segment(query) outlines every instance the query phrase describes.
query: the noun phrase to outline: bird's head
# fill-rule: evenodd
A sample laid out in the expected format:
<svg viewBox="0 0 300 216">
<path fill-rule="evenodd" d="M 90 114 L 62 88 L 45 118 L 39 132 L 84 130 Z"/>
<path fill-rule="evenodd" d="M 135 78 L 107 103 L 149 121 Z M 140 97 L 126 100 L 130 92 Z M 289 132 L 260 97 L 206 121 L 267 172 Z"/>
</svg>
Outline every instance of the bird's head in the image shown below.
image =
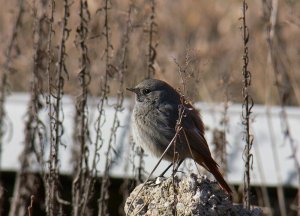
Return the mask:
<svg viewBox="0 0 300 216">
<path fill-rule="evenodd" d="M 146 104 L 160 102 L 163 100 L 170 100 L 179 98 L 179 94 L 170 85 L 163 81 L 155 79 L 146 79 L 138 84 L 138 85 L 132 88 L 127 88 L 127 90 L 134 92 L 136 95 L 136 102 L 139 103 L 148 103 Z"/>
</svg>

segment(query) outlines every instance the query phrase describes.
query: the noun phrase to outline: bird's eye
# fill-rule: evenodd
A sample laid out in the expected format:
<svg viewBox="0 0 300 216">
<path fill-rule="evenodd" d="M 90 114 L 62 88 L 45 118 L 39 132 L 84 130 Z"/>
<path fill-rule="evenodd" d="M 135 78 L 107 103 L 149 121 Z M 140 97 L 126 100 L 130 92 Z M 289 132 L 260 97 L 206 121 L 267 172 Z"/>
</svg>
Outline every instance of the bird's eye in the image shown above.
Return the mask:
<svg viewBox="0 0 300 216">
<path fill-rule="evenodd" d="M 150 93 L 150 89 L 143 89 L 143 94 L 145 95 Z"/>
</svg>

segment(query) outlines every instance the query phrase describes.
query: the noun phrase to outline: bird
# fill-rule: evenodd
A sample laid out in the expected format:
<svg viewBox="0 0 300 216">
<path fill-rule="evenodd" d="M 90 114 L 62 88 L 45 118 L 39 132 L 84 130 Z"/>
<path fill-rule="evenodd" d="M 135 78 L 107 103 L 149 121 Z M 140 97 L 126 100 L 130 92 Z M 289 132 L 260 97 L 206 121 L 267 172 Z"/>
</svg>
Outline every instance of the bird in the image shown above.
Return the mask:
<svg viewBox="0 0 300 216">
<path fill-rule="evenodd" d="M 146 152 L 150 152 L 155 156 L 160 157 L 166 149 L 176 134 L 176 126 L 181 116 L 181 127 L 177 137 L 175 149 L 180 161 L 182 161 L 187 158 L 191 158 L 198 164 L 202 166 L 213 175 L 223 190 L 229 194 L 233 193 L 231 189 L 224 179 L 219 170 L 217 162 L 213 159 L 207 142 L 205 138 L 205 131 L 203 122 L 198 111 L 181 95 L 170 85 L 164 81 L 156 79 L 145 79 L 135 86 L 131 88 L 127 88 L 127 90 L 135 93 L 135 103 L 131 118 L 131 122 L 132 134 L 134 142 L 141 146 Z M 173 162 L 174 148 L 170 147 L 165 154 L 163 159 Z M 180 106 L 183 111 L 182 117 L 180 114 Z"/>
</svg>

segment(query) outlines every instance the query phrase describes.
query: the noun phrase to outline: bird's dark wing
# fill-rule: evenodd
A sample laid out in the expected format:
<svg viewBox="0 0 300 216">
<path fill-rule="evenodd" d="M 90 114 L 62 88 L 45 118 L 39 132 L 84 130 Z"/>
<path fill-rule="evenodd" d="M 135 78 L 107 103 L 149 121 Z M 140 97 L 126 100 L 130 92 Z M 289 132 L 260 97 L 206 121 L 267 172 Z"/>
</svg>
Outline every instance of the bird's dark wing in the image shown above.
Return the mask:
<svg viewBox="0 0 300 216">
<path fill-rule="evenodd" d="M 188 146 L 189 149 L 188 150 L 194 152 L 197 152 L 200 157 L 204 159 L 201 160 L 208 160 L 211 158 L 211 154 L 206 140 L 203 135 L 200 134 L 197 129 L 192 129 L 183 127 L 183 132 L 184 133 L 180 134 L 180 139 L 183 144 Z M 191 157 L 195 157 L 197 155 L 192 155 L 192 153 L 190 152 Z"/>
<path fill-rule="evenodd" d="M 204 125 L 200 117 L 200 115 L 198 111 L 189 103 L 185 105 L 185 116 L 183 119 L 183 128 L 195 139 L 194 141 L 198 140 L 198 144 L 205 145 L 209 153 L 209 148 L 205 138 L 204 135 L 205 134 Z M 197 142 L 194 144 L 197 145 Z"/>
<path fill-rule="evenodd" d="M 208 145 L 204 136 L 204 127 L 203 123 L 200 118 L 198 111 L 194 109 L 192 105 L 188 104 L 184 104 L 184 113 L 181 124 L 186 135 L 188 139 L 186 139 L 183 133 L 180 133 L 180 142 L 185 145 L 189 145 L 192 150 L 198 152 L 204 157 L 211 158 L 211 154 Z M 157 110 L 157 118 L 155 119 L 156 123 L 157 130 L 164 134 L 165 138 L 166 136 L 169 141 L 175 136 L 176 128 L 176 124 L 179 119 L 179 110 L 181 105 L 179 105 L 168 103 L 161 103 Z M 191 151 L 188 150 L 187 155 Z"/>
<path fill-rule="evenodd" d="M 175 130 L 176 124 L 178 117 L 178 106 L 174 104 L 166 103 L 161 103 L 160 105 L 156 107 L 156 113 L 157 117 L 155 120 L 159 131 L 164 132 L 167 134 L 168 134 L 172 135 L 171 140 L 175 134 Z"/>
<path fill-rule="evenodd" d="M 185 105 L 186 109 L 187 116 L 186 119 L 185 124 L 189 123 L 188 124 L 190 125 L 186 125 L 186 127 L 197 128 L 198 132 L 202 135 L 204 136 L 205 131 L 204 130 L 204 125 L 201 119 L 199 111 L 198 111 L 189 103 Z"/>
</svg>

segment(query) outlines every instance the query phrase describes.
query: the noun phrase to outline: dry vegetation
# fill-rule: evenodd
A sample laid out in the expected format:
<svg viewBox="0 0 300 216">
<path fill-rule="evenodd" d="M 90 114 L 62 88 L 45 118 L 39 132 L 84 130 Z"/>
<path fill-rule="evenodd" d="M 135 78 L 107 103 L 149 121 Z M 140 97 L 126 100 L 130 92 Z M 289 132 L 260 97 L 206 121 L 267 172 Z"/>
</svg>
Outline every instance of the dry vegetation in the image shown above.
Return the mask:
<svg viewBox="0 0 300 216">
<path fill-rule="evenodd" d="M 157 1 L 156 6 L 156 28 L 157 34 L 154 35 L 154 46 L 157 42 L 155 67 L 157 76 L 166 80 L 175 85 L 179 86 L 177 69 L 173 59 L 184 60 L 187 48 L 193 51 L 194 63 L 194 76 L 192 88 L 195 99 L 207 101 L 223 101 L 223 91 L 220 87 L 223 83 L 223 77 L 228 75 L 230 97 L 231 101 L 241 102 L 241 52 L 242 46 L 240 29 L 241 3 L 235 0 L 225 1 L 188 1 Z M 268 58 L 267 30 L 269 26 L 269 18 L 264 12 L 263 1 L 249 2 L 248 23 L 251 33 L 249 45 L 250 70 L 254 78 L 252 82 L 253 86 L 251 90 L 256 103 L 267 103 L 276 104 L 280 103 L 274 84 L 275 80 Z M 276 26 L 276 38 L 278 42 L 279 56 L 286 66 L 288 79 L 282 79 L 283 85 L 289 86 L 289 105 L 297 105 L 299 101 L 299 90 L 300 76 L 298 72 L 299 64 L 299 9 L 299 1 L 280 1 Z M 128 71 L 125 81 L 126 85 L 131 85 L 147 76 L 148 25 L 150 21 L 151 7 L 150 2 L 140 1 L 133 1 L 134 7 L 132 13 L 132 32 L 128 46 Z M 32 12 L 33 1 L 24 1 L 24 12 L 16 43 L 20 51 L 12 63 L 14 71 L 10 76 L 11 87 L 13 91 L 29 91 L 31 77 L 33 49 L 32 42 L 33 17 Z M 88 0 L 91 19 L 88 25 L 89 31 L 86 43 L 89 49 L 90 65 L 92 80 L 90 88 L 95 95 L 99 88 L 99 80 L 104 71 L 103 57 L 105 44 L 102 35 L 104 18 L 99 10 L 102 6 L 101 1 Z M 73 43 L 76 36 L 76 26 L 79 21 L 78 10 L 78 4 L 76 0 L 71 6 L 68 27 L 71 31 L 70 36 L 66 43 L 66 63 L 69 73 L 69 79 L 65 87 L 65 93 L 77 95 L 78 80 L 77 78 L 79 53 Z M 128 7 L 128 1 L 113 1 L 110 11 L 110 25 L 113 62 L 117 62 L 121 43 L 121 37 L 125 29 L 126 12 Z M 2 7 L 0 23 L 1 39 L 1 49 L 0 64 L 4 63 L 6 59 L 4 55 L 12 30 L 18 10 L 18 1 L 11 1 L 7 3 L 3 2 L 7 7 Z M 63 13 L 62 2 L 57 1 L 53 26 L 57 32 L 60 28 L 60 23 Z M 116 92 L 117 88 L 115 84 L 111 86 L 112 94 Z M 53 36 L 58 40 L 58 33 Z M 195 85 L 198 91 L 193 91 Z M 57 58 L 56 51 L 53 58 Z M 56 48 L 53 43 L 53 52 Z"/>
<path fill-rule="evenodd" d="M 295 144 L 289 132 L 289 127 L 284 110 L 287 105 L 299 106 L 300 100 L 300 42 L 300 1 L 249 1 L 246 16 L 246 23 L 242 24 L 242 1 L 231 0 L 227 1 L 186 0 L 182 1 L 167 0 L 161 1 L 82 0 L 70 1 L 41 0 L 21 0 L 7 1 L 1 0 L 0 17 L 0 59 L 1 71 L 0 126 L 0 151 L 5 130 L 5 115 L 4 104 L 9 93 L 15 91 L 29 92 L 31 96 L 26 117 L 24 148 L 20 161 L 21 168 L 17 175 L 10 213 L 12 215 L 25 215 L 28 207 L 38 201 L 47 215 L 63 215 L 71 205 L 72 215 L 108 215 L 108 208 L 110 179 L 109 172 L 114 152 L 115 135 L 120 125 L 118 117 L 123 108 L 124 89 L 147 77 L 154 77 L 165 80 L 178 87 L 183 83 L 178 81 L 184 78 L 188 99 L 194 101 L 225 102 L 224 111 L 223 131 L 215 131 L 219 146 L 218 159 L 226 165 L 225 157 L 227 106 L 230 101 L 244 104 L 243 108 L 246 146 L 244 154 L 246 169 L 244 199 L 246 208 L 250 208 L 250 176 L 251 153 L 252 137 L 250 133 L 252 99 L 258 104 L 276 104 L 282 106 L 283 129 L 293 150 Z M 66 94 L 73 96 L 76 106 L 74 137 L 72 149 L 74 165 L 71 195 L 72 200 L 66 200 L 61 192 L 58 151 L 65 144 L 61 142 L 63 114 L 61 99 Z M 106 151 L 106 158 L 101 160 L 105 168 L 99 191 L 95 191 L 98 173 L 96 166 L 99 161 L 98 151 L 89 152 L 88 145 L 94 145 L 96 150 L 102 148 L 104 141 L 102 137 L 105 114 L 104 106 L 109 100 L 110 95 L 116 98 L 114 117 Z M 96 137 L 90 138 L 87 100 L 88 96 L 99 96 L 97 123 L 95 124 Z M 48 133 L 38 114 L 42 108 L 47 108 L 49 114 L 50 130 Z M 41 168 L 40 176 L 30 175 L 26 171 L 31 165 L 33 156 Z M 139 174 L 136 181 L 143 179 L 143 154 L 139 154 L 140 163 L 136 167 Z M 46 199 L 30 196 L 42 186 L 46 194 Z M 50 154 L 44 156 L 45 136 L 49 136 Z M 0 215 L 2 210 L 4 194 L 1 186 L 0 195 Z M 246 32 L 242 32 L 247 24 L 250 37 L 248 42 Z M 300 173 L 300 166 L 295 155 L 293 157 Z M 34 209 L 28 208 L 28 215 L 34 215 Z M 88 163 L 88 156 L 92 157 L 92 164 Z M 124 189 L 124 197 L 128 193 Z"/>
</svg>

